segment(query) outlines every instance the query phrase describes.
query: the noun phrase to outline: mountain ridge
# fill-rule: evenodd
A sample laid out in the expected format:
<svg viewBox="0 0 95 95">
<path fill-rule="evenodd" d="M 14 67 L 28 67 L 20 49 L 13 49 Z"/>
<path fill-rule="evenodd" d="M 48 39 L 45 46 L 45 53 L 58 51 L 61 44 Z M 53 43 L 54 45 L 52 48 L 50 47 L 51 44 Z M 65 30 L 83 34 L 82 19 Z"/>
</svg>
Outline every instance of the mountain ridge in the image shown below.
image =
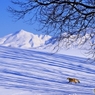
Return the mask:
<svg viewBox="0 0 95 95">
<path fill-rule="evenodd" d="M 21 29 L 20 31 L 16 31 L 15 33 L 12 33 L 1 38 L 0 39 L 0 46 L 4 46 L 16 48 L 27 49 L 35 49 L 44 51 L 52 53 L 56 53 L 55 52 L 62 54 L 70 55 L 82 57 L 86 57 L 86 59 L 88 55 L 84 54 L 86 53 L 86 49 L 84 48 L 89 48 L 91 44 L 94 44 L 95 42 L 94 38 L 95 39 L 94 35 L 92 35 L 90 35 L 91 32 L 95 33 L 91 29 L 86 31 L 88 32 L 88 33 L 84 35 L 84 33 L 82 36 L 82 33 L 78 39 L 77 40 L 75 35 L 73 35 L 71 36 L 69 40 L 65 38 L 60 42 L 58 41 L 57 37 L 53 37 L 48 35 L 42 35 L 42 34 L 40 35 L 34 34 L 30 32 L 24 31 L 26 30 Z M 85 44 L 84 45 L 84 46 L 81 45 Z M 91 37 L 91 36 L 92 36 L 92 40 Z"/>
<path fill-rule="evenodd" d="M 21 30 L 16 32 L 12 34 L 6 35 L 5 37 L 1 38 L 0 39 L 0 45 L 5 46 L 14 47 L 16 47 L 19 48 L 17 47 L 22 48 L 34 48 L 44 45 L 47 40 L 51 38 L 51 36 L 45 35 L 36 35 L 32 33 L 26 31 L 22 29 Z"/>
</svg>

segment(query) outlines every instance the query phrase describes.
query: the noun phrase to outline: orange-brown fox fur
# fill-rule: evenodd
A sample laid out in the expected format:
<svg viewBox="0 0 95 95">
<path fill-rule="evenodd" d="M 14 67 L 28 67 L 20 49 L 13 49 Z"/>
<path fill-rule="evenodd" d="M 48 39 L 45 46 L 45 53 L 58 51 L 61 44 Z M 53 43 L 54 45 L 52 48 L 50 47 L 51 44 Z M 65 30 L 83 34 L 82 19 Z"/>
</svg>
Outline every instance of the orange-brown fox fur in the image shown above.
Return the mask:
<svg viewBox="0 0 95 95">
<path fill-rule="evenodd" d="M 80 83 L 81 82 L 77 79 L 73 78 L 66 78 L 70 81 L 69 82 L 73 83 L 72 82 L 76 83 Z"/>
</svg>

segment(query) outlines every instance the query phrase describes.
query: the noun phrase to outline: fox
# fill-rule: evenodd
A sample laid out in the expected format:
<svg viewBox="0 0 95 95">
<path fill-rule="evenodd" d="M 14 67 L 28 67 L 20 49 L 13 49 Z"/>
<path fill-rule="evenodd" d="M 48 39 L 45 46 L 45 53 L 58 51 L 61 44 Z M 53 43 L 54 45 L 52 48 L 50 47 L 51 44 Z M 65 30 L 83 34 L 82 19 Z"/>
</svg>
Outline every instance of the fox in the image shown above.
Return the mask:
<svg viewBox="0 0 95 95">
<path fill-rule="evenodd" d="M 66 78 L 69 80 L 69 84 L 70 82 L 73 83 L 71 82 L 76 83 L 80 83 L 80 81 L 78 79 L 74 78 Z"/>
</svg>

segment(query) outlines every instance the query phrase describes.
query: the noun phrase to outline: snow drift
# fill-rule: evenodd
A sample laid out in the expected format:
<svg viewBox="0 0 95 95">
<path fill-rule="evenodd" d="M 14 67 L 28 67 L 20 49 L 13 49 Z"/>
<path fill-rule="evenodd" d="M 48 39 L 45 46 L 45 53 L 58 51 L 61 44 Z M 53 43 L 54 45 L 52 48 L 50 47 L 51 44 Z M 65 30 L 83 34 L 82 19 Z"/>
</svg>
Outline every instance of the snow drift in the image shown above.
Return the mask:
<svg viewBox="0 0 95 95">
<path fill-rule="evenodd" d="M 57 54 L 52 55 L 49 53 L 44 52 L 35 50 L 27 50 L 14 48 L 8 47 L 4 47 L 0 46 L 0 95 L 94 95 L 95 83 L 95 63 L 89 63 L 85 58 L 69 56 L 65 55 Z M 68 83 L 67 77 L 72 77 L 76 78 L 80 80 L 80 83 L 75 84 L 73 83 Z"/>
</svg>

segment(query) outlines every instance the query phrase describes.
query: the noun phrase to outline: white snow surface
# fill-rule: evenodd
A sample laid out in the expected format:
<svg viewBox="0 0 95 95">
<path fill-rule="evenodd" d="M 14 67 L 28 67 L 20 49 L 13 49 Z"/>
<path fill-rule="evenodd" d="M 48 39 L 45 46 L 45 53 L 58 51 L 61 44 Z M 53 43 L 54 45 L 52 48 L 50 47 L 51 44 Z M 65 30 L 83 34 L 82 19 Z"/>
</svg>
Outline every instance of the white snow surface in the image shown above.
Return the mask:
<svg viewBox="0 0 95 95">
<path fill-rule="evenodd" d="M 95 64 L 94 62 L 92 63 L 88 61 L 87 60 L 86 58 L 71 56 L 60 54 L 53 54 L 45 52 L 39 51 L 33 49 L 29 50 L 16 48 L 1 46 L 0 47 L 0 95 L 95 95 L 94 91 L 95 87 Z M 67 77 L 72 77 L 76 78 L 80 80 L 80 83 L 68 83 Z"/>
<path fill-rule="evenodd" d="M 18 31 L 12 34 L 10 34 L 2 38 L 0 38 L 0 45 L 5 46 L 12 47 L 21 48 L 25 48 L 23 49 L 27 48 L 25 49 L 33 48 L 41 46 L 45 44 L 45 40 L 46 41 L 51 38 L 50 36 L 46 35 L 36 35 L 32 33 L 28 32 L 24 30 L 19 30 L 21 31 Z"/>
</svg>

